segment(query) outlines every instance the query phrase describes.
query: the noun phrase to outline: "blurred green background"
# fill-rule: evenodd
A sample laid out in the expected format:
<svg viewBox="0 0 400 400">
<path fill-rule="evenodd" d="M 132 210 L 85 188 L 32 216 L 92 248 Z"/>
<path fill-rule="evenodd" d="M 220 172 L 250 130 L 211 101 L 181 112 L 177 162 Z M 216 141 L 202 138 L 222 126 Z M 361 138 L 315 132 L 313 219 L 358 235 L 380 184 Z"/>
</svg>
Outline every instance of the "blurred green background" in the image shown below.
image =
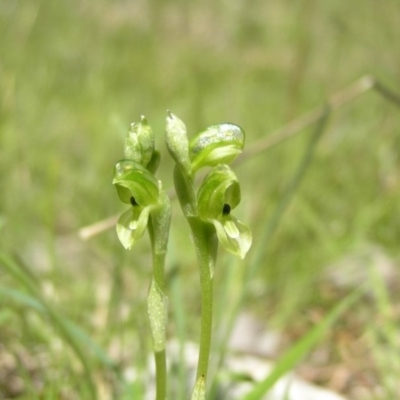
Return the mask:
<svg viewBox="0 0 400 400">
<path fill-rule="evenodd" d="M 143 365 L 149 346 L 145 306 L 149 280 L 149 245 L 146 237 L 132 252 L 124 251 L 112 229 L 84 243 L 77 235 L 78 229 L 123 211 L 111 182 L 113 165 L 122 157 L 124 138 L 130 123 L 144 114 L 153 128 L 163 163 L 157 175 L 167 189 L 172 186 L 171 165 L 163 140 L 166 109 L 170 109 L 186 123 L 190 136 L 211 124 L 228 121 L 244 127 L 248 145 L 325 102 L 329 96 L 345 88 L 364 75 L 371 74 L 396 93 L 400 92 L 400 52 L 398 47 L 400 3 L 394 0 L 378 2 L 363 0 L 318 2 L 313 0 L 253 1 L 98 1 L 0 0 L 0 250 L 14 257 L 36 278 L 46 297 L 85 330 L 123 366 Z M 242 307 L 255 313 L 260 320 L 296 338 L 314 321 L 308 311 L 326 309 L 343 295 L 344 287 L 332 289 L 325 279 L 329 267 L 358 254 L 369 266 L 378 256 L 398 270 L 400 227 L 400 109 L 375 91 L 369 91 L 333 113 L 305 176 L 268 243 L 258 241 L 306 150 L 312 128 L 236 167 L 244 198 L 235 215 L 252 227 L 255 242 L 247 260 L 239 263 L 221 252 L 221 265 L 215 273 L 217 302 L 238 297 L 242 290 L 251 288 Z M 8 379 L 0 378 L 0 397 L 32 398 L 69 398 L 79 391 L 79 368 L 49 323 L 23 307 L 1 297 L 3 306 L 0 315 L 0 352 L 14 359 L 9 375 L 18 381 L 13 387 Z M 176 324 L 173 309 L 169 337 L 176 337 L 179 325 L 188 339 L 197 341 L 199 307 L 197 275 L 194 252 L 190 247 L 187 228 L 175 203 L 168 266 L 170 293 L 177 284 L 185 322 Z M 377 396 L 375 390 L 394 368 L 373 360 L 375 377 L 365 396 Z M 371 304 L 354 316 L 360 337 L 377 311 Z M 398 294 L 387 289 L 390 311 L 384 325 L 398 318 Z M 23 291 L 20 284 L 1 267 L 1 285 Z M 248 285 L 244 288 L 243 277 L 249 262 L 261 254 Z M 118 386 L 112 378 L 103 381 L 104 393 L 111 393 Z M 386 345 L 378 347 L 378 358 L 385 360 Z M 35 360 L 31 371 L 26 365 L 25 358 Z M 346 279 L 347 265 L 337 273 Z M 390 391 L 390 383 L 381 385 Z"/>
</svg>

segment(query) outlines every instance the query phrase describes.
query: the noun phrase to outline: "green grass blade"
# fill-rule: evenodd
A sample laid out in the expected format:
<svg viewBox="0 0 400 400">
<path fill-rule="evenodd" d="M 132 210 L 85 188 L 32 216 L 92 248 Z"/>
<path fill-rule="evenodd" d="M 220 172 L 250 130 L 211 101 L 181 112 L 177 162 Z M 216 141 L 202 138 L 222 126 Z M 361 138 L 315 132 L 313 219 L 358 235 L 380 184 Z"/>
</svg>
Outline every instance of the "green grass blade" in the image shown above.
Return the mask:
<svg viewBox="0 0 400 400">
<path fill-rule="evenodd" d="M 221 365 L 225 354 L 229 336 L 232 331 L 235 321 L 241 306 L 245 299 L 246 295 L 246 289 L 250 281 L 262 263 L 262 260 L 268 248 L 268 244 L 271 240 L 294 196 L 305 176 L 308 169 L 311 164 L 316 146 L 324 131 L 330 114 L 330 107 L 326 105 L 325 113 L 321 115 L 321 119 L 318 122 L 301 159 L 296 169 L 287 186 L 285 191 L 272 216 L 267 219 L 264 230 L 258 234 L 254 234 L 255 240 L 259 244 L 250 262 L 248 267 L 244 273 L 242 287 L 244 288 L 238 299 L 232 307 L 232 310 L 227 320 L 225 333 L 220 343 L 220 350 L 218 365 Z"/>
<path fill-rule="evenodd" d="M 338 319 L 342 314 L 346 311 L 360 298 L 364 291 L 364 287 L 362 287 L 351 293 L 343 300 L 317 325 L 313 328 L 280 358 L 273 371 L 262 381 L 255 386 L 242 400 L 260 400 L 273 386 L 277 382 L 279 378 L 292 369 L 313 347 L 322 337 L 325 333 Z"/>
<path fill-rule="evenodd" d="M 370 265 L 369 278 L 370 287 L 375 300 L 376 314 L 376 323 L 369 326 L 367 331 L 372 351 L 372 355 L 381 377 L 381 381 L 385 398 L 395 398 L 398 391 L 398 377 L 400 370 L 400 361 L 398 355 L 399 350 L 398 333 L 398 328 L 393 308 L 396 307 L 391 303 L 389 290 L 384 279 L 379 273 L 378 266 Z"/>
<path fill-rule="evenodd" d="M 75 338 L 78 339 L 81 344 L 91 350 L 98 360 L 105 366 L 114 370 L 118 373 L 116 364 L 114 362 L 99 345 L 92 340 L 89 335 L 80 328 L 74 323 L 68 319 L 64 318 L 66 327 Z"/>
<path fill-rule="evenodd" d="M 0 300 L 10 300 L 16 303 L 25 307 L 31 308 L 40 313 L 44 313 L 45 309 L 39 301 L 23 292 L 0 285 Z"/>
<path fill-rule="evenodd" d="M 76 337 L 81 343 L 84 346 L 91 350 L 97 359 L 99 361 L 105 366 L 112 369 L 116 368 L 115 364 L 109 357 L 102 348 L 93 341 L 86 332 L 85 332 L 74 323 L 67 318 L 63 317 L 66 326 L 70 333 Z M 31 308 L 41 314 L 47 314 L 46 309 L 41 303 L 33 297 L 23 292 L 0 285 L 0 299 L 7 299 L 25 307 Z"/>
<path fill-rule="evenodd" d="M 11 275 L 30 292 L 47 312 L 53 324 L 65 341 L 71 347 L 75 354 L 81 362 L 85 373 L 85 379 L 91 399 L 96 400 L 97 398 L 97 391 L 92 376 L 91 366 L 90 365 L 85 352 L 75 336 L 69 329 L 64 317 L 59 315 L 59 313 L 51 306 L 45 300 L 41 295 L 36 285 L 24 271 L 11 258 L 0 252 L 0 262 Z"/>
<path fill-rule="evenodd" d="M 257 241 L 260 244 L 257 248 L 247 270 L 246 282 L 248 282 L 254 275 L 259 267 L 264 264 L 262 262 L 266 251 L 267 245 L 276 231 L 280 223 L 285 212 L 288 208 L 304 177 L 308 169 L 311 164 L 316 146 L 323 134 L 330 114 L 330 107 L 326 106 L 325 112 L 321 117 L 316 126 L 298 166 L 289 182 L 283 195 L 274 212 L 267 222 L 263 231 L 258 234 Z"/>
</svg>

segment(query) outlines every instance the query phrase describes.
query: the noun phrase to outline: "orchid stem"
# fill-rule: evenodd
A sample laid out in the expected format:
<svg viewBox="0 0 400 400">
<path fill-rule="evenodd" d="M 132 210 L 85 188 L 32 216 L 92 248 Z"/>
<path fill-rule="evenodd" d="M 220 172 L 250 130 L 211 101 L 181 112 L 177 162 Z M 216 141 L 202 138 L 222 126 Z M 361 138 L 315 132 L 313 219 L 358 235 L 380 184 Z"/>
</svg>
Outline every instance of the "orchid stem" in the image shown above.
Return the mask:
<svg viewBox="0 0 400 400">
<path fill-rule="evenodd" d="M 163 351 L 154 351 L 156 374 L 156 400 L 166 400 L 167 394 L 167 380 L 166 357 L 165 347 Z M 165 253 L 161 254 L 158 254 L 153 251 L 153 278 L 156 283 L 163 293 L 164 291 L 165 282 L 164 275 Z"/>
<path fill-rule="evenodd" d="M 201 322 L 200 345 L 197 372 L 197 378 L 202 376 L 206 382 L 211 346 L 212 323 L 213 303 L 213 280 L 214 258 L 212 255 L 213 251 L 211 249 L 214 233 L 209 231 L 206 225 L 197 218 L 188 218 L 194 240 L 199 265 L 199 269 L 201 289 Z"/>
<path fill-rule="evenodd" d="M 191 177 L 186 176 L 184 172 L 177 166 L 174 172 L 174 176 L 176 192 L 182 208 L 191 230 L 199 265 L 199 269 L 201 290 L 201 322 L 200 345 L 197 372 L 197 378 L 203 377 L 206 382 L 211 346 L 212 321 L 213 303 L 213 272 L 215 260 L 217 242 L 215 239 L 215 232 L 211 226 L 200 219 L 197 214 L 197 210 L 196 197 Z"/>
<path fill-rule="evenodd" d="M 168 227 L 169 225 L 169 218 L 165 219 L 161 217 L 159 213 L 153 213 L 151 217 L 151 221 L 148 226 L 151 241 L 153 264 L 153 280 L 164 297 L 165 283 L 165 264 L 166 248 L 167 242 L 162 239 L 163 234 L 160 237 L 160 231 L 164 221 Z M 155 349 L 154 353 L 156 372 L 156 400 L 166 400 L 167 396 L 167 379 L 166 356 L 165 344 L 162 350 Z M 168 202 L 167 213 L 169 212 L 169 204 Z"/>
</svg>

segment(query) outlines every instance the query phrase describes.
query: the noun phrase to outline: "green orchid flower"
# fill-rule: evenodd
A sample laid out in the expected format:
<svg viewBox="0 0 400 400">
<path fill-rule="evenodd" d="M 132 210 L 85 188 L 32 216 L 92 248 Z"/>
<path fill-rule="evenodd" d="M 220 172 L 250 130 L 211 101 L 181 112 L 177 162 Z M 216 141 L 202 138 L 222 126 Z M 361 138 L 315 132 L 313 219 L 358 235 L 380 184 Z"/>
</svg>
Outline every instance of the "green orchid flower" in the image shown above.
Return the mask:
<svg viewBox="0 0 400 400">
<path fill-rule="evenodd" d="M 215 166 L 219 164 L 227 164 L 233 161 L 243 150 L 245 139 L 245 133 L 239 126 L 229 123 L 221 123 L 223 124 L 212 125 L 192 138 L 189 143 L 189 148 L 192 170 L 194 172 L 200 168 L 206 166 Z"/>
<path fill-rule="evenodd" d="M 149 217 L 151 211 L 159 206 L 160 190 L 159 183 L 151 173 L 139 163 L 132 160 L 124 159 L 117 163 L 115 167 L 113 183 L 116 187 L 120 200 L 125 203 L 131 205 L 130 209 L 123 213 L 119 219 L 116 228 L 118 237 L 122 244 L 127 249 L 131 249 L 138 239 L 143 236 L 147 226 Z"/>
<path fill-rule="evenodd" d="M 204 179 L 198 193 L 198 202 L 199 216 L 202 220 L 213 224 L 220 243 L 226 250 L 238 256 L 243 259 L 251 246 L 252 238 L 251 231 L 247 226 L 231 215 L 231 211 L 240 203 L 240 187 L 236 176 L 230 168 L 224 164 L 219 164 L 211 170 L 209 174 Z"/>
</svg>

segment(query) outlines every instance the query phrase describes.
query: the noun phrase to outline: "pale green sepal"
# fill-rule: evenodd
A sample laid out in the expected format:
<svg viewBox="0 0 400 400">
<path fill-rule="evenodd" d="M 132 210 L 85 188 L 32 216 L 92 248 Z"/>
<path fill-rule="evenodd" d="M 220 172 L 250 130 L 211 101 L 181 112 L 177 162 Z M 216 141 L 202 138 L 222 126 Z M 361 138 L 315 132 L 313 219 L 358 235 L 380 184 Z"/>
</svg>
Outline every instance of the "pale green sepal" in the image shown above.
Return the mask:
<svg viewBox="0 0 400 400">
<path fill-rule="evenodd" d="M 124 158 L 132 160 L 139 163 L 145 167 L 148 165 L 152 157 L 155 148 L 155 144 L 154 135 L 151 128 L 147 122 L 146 118 L 143 116 L 141 116 L 141 121 L 137 123 L 132 123 L 129 130 L 125 143 Z"/>
<path fill-rule="evenodd" d="M 148 222 L 149 215 L 152 208 L 152 206 L 144 207 L 136 206 L 132 206 L 129 210 L 123 213 L 118 220 L 116 227 L 118 237 L 124 248 L 128 250 L 132 248 L 135 243 L 142 237 L 146 229 Z"/>
<path fill-rule="evenodd" d="M 148 297 L 148 311 L 152 335 L 153 340 L 154 352 L 159 352 L 165 350 L 166 340 L 167 312 L 167 297 L 163 293 L 155 281 L 153 279 L 150 289 Z"/>
<path fill-rule="evenodd" d="M 159 187 L 158 182 L 154 176 L 145 168 L 137 162 L 130 160 L 122 160 L 115 165 L 113 183 L 116 187 L 120 200 L 125 203 L 130 204 L 132 203 L 131 197 L 133 196 L 138 205 L 143 207 L 148 205 L 157 203 L 159 195 Z"/>
<path fill-rule="evenodd" d="M 236 255 L 243 259 L 250 248 L 252 243 L 252 235 L 250 229 L 244 224 L 231 215 L 223 215 L 218 219 L 214 219 L 210 221 L 214 224 L 219 241 L 224 249 L 235 255 Z"/>
<path fill-rule="evenodd" d="M 206 396 L 206 389 L 204 376 L 200 376 L 196 381 L 196 383 L 193 390 L 191 400 L 205 400 Z"/>
<path fill-rule="evenodd" d="M 199 133 L 190 140 L 189 147 L 193 173 L 194 172 L 203 166 L 214 166 L 221 163 L 230 163 L 240 154 L 244 147 L 245 137 L 244 131 L 238 126 L 230 123 L 224 123 L 208 127 L 206 130 Z"/>
<path fill-rule="evenodd" d="M 168 150 L 175 161 L 188 175 L 191 170 L 191 165 L 189 155 L 189 143 L 187 135 L 187 130 L 185 125 L 182 121 L 169 111 L 167 112 L 166 127 L 166 135 L 165 139 Z"/>
</svg>

